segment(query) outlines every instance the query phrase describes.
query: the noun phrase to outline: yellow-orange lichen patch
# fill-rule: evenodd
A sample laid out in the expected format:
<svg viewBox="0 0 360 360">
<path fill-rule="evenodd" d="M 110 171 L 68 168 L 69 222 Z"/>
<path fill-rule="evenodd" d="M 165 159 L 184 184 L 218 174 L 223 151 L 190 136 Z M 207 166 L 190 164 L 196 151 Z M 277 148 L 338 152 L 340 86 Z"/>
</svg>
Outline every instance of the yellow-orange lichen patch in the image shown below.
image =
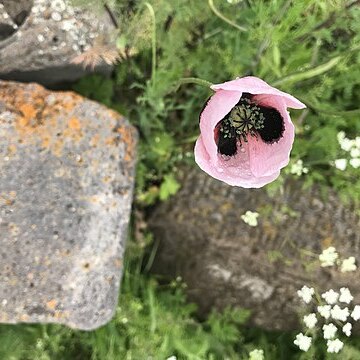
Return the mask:
<svg viewBox="0 0 360 360">
<path fill-rule="evenodd" d="M 0 193 L 0 206 L 6 205 L 7 206 L 13 205 L 16 197 L 16 192 L 14 191 L 8 192 L 10 193 L 4 192 Z"/>
<path fill-rule="evenodd" d="M 114 145 L 116 143 L 116 139 L 112 137 L 108 137 L 110 138 L 105 139 L 105 144 L 108 145 Z"/>
<path fill-rule="evenodd" d="M 68 127 L 73 130 L 80 130 L 81 126 L 80 120 L 75 117 L 71 117 L 68 122 Z"/>
<path fill-rule="evenodd" d="M 113 177 L 111 176 L 106 176 L 102 178 L 102 181 L 105 183 L 110 183 L 113 179 Z"/>
<path fill-rule="evenodd" d="M 97 134 L 93 136 L 90 141 L 90 145 L 93 147 L 96 147 L 98 144 L 100 139 L 100 135 L 98 134 Z"/>
<path fill-rule="evenodd" d="M 48 309 L 52 311 L 55 310 L 55 309 L 57 305 L 57 301 L 54 299 L 51 300 L 46 303 L 47 310 Z"/>
<path fill-rule="evenodd" d="M 21 314 L 23 315 L 20 315 L 19 319 L 21 320 L 19 321 L 24 321 L 25 322 L 29 320 L 29 315 L 25 314 Z"/>
<path fill-rule="evenodd" d="M 125 161 L 128 162 L 132 160 L 134 156 L 135 152 L 135 143 L 134 139 L 133 132 L 129 127 L 123 126 L 121 126 L 117 128 L 117 132 L 121 135 L 121 140 L 125 143 L 126 147 L 126 150 L 124 158 Z"/>
<path fill-rule="evenodd" d="M 79 140 L 80 121 L 72 116 L 72 109 L 84 100 L 79 96 L 71 92 L 67 92 L 51 93 L 40 86 L 36 85 L 17 85 L 16 87 L 10 84 L 1 84 L 0 90 L 2 99 L 6 104 L 8 108 L 15 116 L 15 128 L 18 138 L 13 141 L 20 144 L 37 144 L 60 157 L 67 135 L 71 140 Z M 65 129 L 69 130 L 64 134 L 61 132 Z M 17 148 L 12 148 L 13 153 Z"/>
<path fill-rule="evenodd" d="M 53 318 L 58 319 L 64 319 L 69 318 L 69 312 L 67 311 L 62 311 L 56 310 L 53 315 Z"/>
<path fill-rule="evenodd" d="M 78 107 L 82 109 L 81 105 L 85 100 L 80 96 L 72 92 L 51 92 L 36 84 L 31 85 L 6 83 L 0 82 L 0 96 L 14 119 L 15 137 L 12 133 L 12 146 L 8 149 L 9 156 L 17 151 L 17 147 L 32 145 L 39 147 L 46 151 L 50 152 L 57 157 L 61 157 L 65 146 L 84 141 L 84 136 L 87 135 L 86 128 L 88 120 L 82 116 L 76 117 L 74 109 Z M 135 150 L 136 134 L 132 127 L 127 125 L 116 127 L 115 133 L 106 136 L 104 132 L 95 131 L 89 141 L 90 147 L 105 146 L 117 146 L 120 140 L 125 146 L 124 161 L 129 162 L 133 161 Z M 104 113 L 109 121 L 105 124 L 97 124 L 98 128 L 105 125 L 112 129 L 114 124 L 121 120 L 121 116 L 114 111 L 104 108 Z M 97 163 L 91 163 L 98 168 Z M 96 130 L 92 127 L 92 131 Z"/>
<path fill-rule="evenodd" d="M 21 122 L 21 123 L 23 126 L 27 126 L 31 121 L 31 120 L 35 119 L 36 116 L 38 112 L 31 103 L 25 103 L 24 104 L 20 104 L 19 109 L 22 115 Z"/>
<path fill-rule="evenodd" d="M 8 147 L 8 154 L 12 155 L 16 153 L 17 149 L 15 144 L 10 144 Z"/>
<path fill-rule="evenodd" d="M 79 142 L 83 139 L 83 134 L 81 130 L 81 122 L 78 118 L 74 117 L 72 117 L 68 120 L 66 129 L 63 130 L 63 139 L 69 139 L 74 142 Z"/>
</svg>

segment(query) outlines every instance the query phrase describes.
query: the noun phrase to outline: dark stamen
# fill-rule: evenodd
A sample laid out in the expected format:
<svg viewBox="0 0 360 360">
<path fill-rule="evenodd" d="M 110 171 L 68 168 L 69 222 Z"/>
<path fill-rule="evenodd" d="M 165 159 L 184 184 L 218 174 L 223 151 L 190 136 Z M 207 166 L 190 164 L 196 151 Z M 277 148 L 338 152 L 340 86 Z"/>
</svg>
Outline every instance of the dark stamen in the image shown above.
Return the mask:
<svg viewBox="0 0 360 360">
<path fill-rule="evenodd" d="M 218 129 L 218 139 L 217 144 L 218 148 L 218 152 L 223 155 L 232 156 L 236 154 L 237 150 L 237 136 L 235 128 L 231 127 L 230 123 L 229 121 L 223 122 L 225 123 L 220 125 Z"/>
<path fill-rule="evenodd" d="M 265 119 L 263 128 L 258 130 L 258 132 L 261 138 L 265 143 L 272 144 L 280 140 L 283 135 L 285 128 L 283 119 L 280 113 L 276 109 L 262 106 L 258 106 L 260 107 L 260 113 L 262 113 Z"/>
</svg>

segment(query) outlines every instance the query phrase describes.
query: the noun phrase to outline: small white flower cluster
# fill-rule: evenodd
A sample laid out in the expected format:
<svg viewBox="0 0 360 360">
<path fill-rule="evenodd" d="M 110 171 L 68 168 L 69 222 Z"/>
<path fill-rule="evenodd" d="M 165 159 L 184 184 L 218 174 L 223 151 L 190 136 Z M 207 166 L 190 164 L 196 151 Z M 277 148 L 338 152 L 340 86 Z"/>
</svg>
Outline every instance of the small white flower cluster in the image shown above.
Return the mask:
<svg viewBox="0 0 360 360">
<path fill-rule="evenodd" d="M 352 167 L 356 169 L 360 167 L 360 136 L 358 136 L 354 139 L 350 139 L 346 137 L 344 132 L 340 131 L 337 135 L 337 139 L 341 149 L 350 154 L 350 160 L 344 158 L 336 159 L 334 162 L 334 166 L 338 169 L 342 171 L 346 169 L 348 162 Z"/>
<path fill-rule="evenodd" d="M 336 251 L 335 247 L 331 246 L 322 251 L 322 252 L 319 256 L 319 260 L 321 264 L 322 267 L 331 267 L 336 265 L 340 266 L 340 271 L 344 273 L 347 272 L 351 272 L 356 270 L 357 268 L 356 261 L 355 257 L 351 256 L 345 259 L 340 259 L 339 256 L 338 252 Z"/>
<path fill-rule="evenodd" d="M 303 162 L 300 158 L 296 163 L 292 164 L 290 169 L 290 173 L 294 175 L 300 176 L 303 174 L 307 174 L 309 170 L 308 168 L 303 166 Z"/>
<path fill-rule="evenodd" d="M 332 289 L 331 289 L 321 294 L 321 297 L 326 303 L 317 306 L 317 313 L 313 312 L 304 316 L 303 321 L 305 326 L 310 332 L 315 331 L 316 325 L 323 321 L 322 331 L 323 337 L 327 342 L 327 352 L 332 353 L 337 353 L 343 348 L 344 344 L 340 339 L 335 337 L 339 330 L 335 323 L 340 327 L 342 333 L 347 337 L 351 336 L 352 327 L 351 320 L 357 321 L 360 320 L 360 305 L 355 305 L 352 310 L 348 307 L 354 298 L 348 288 L 342 287 L 338 293 Z M 312 337 L 302 333 L 299 333 L 293 343 L 299 347 L 299 349 L 306 352 L 310 348 L 312 341 Z M 313 296 L 315 292 L 314 288 L 303 286 L 297 293 L 304 303 L 308 304 L 314 299 Z M 343 307 L 346 303 L 348 306 Z"/>
<path fill-rule="evenodd" d="M 263 360 L 265 359 L 264 355 L 264 351 L 261 349 L 255 349 L 249 353 L 249 360 Z"/>
<path fill-rule="evenodd" d="M 241 218 L 244 222 L 250 226 L 254 227 L 258 225 L 257 217 L 258 218 L 259 217 L 259 213 L 250 211 L 246 211 L 246 213 L 242 215 L 241 214 Z"/>
</svg>

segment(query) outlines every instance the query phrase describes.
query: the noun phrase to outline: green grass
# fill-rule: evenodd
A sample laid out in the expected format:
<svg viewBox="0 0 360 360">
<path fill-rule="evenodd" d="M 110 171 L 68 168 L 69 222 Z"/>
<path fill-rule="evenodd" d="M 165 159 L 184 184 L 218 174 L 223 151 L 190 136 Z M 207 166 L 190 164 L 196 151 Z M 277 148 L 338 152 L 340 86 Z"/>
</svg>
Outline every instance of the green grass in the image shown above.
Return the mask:
<svg viewBox="0 0 360 360">
<path fill-rule="evenodd" d="M 276 0 L 244 0 L 235 5 L 225 1 L 157 0 L 149 1 L 151 7 L 140 0 L 131 8 L 129 2 L 119 0 L 118 5 L 123 15 L 119 22 L 121 27 L 118 43 L 121 51 L 127 46 L 135 48 L 137 53 L 118 64 L 113 78 L 103 78 L 95 74 L 82 80 L 73 88 L 80 93 L 124 113 L 140 132 L 139 154 L 134 207 L 140 212 L 159 201 L 165 201 L 179 189 L 176 173 L 179 166 L 194 166 L 192 149 L 199 131 L 197 116 L 210 93 L 206 88 L 179 79 L 194 77 L 217 83 L 248 74 L 256 75 L 299 98 L 308 105 L 308 111 L 291 111 L 297 129 L 297 136 L 292 155 L 292 162 L 302 159 L 309 172 L 304 178 L 304 187 L 317 183 L 326 191 L 330 187 L 335 188 L 344 201 L 360 201 L 360 178 L 357 170 L 350 167 L 345 171 L 339 171 L 329 164 L 332 160 L 347 156 L 340 148 L 335 137 L 342 129 L 351 139 L 360 133 L 360 53 L 360 7 L 345 8 L 350 1 L 336 0 L 306 0 L 298 1 Z M 244 309 L 228 309 L 222 313 L 213 312 L 206 320 L 200 321 L 196 318 L 194 305 L 187 303 L 184 293 L 185 284 L 177 280 L 159 285 L 155 276 L 148 273 L 145 259 L 151 251 L 153 240 L 151 234 L 146 233 L 139 236 L 131 235 L 125 262 L 125 273 L 116 316 L 109 324 L 93 332 L 74 331 L 62 326 L 46 325 L 34 325 L 0 326 L 0 360 L 87 359 L 157 359 L 161 360 L 174 355 L 179 359 L 247 359 L 250 350 L 261 347 L 265 352 L 265 359 L 275 360 L 310 359 L 360 359 L 360 340 L 355 337 L 348 341 L 340 356 L 326 354 L 323 342 L 318 341 L 307 354 L 299 352 L 293 344 L 294 333 L 267 332 L 247 326 L 248 311 Z M 279 179 L 268 190 L 281 187 L 285 177 L 294 175 L 285 170 Z"/>
</svg>

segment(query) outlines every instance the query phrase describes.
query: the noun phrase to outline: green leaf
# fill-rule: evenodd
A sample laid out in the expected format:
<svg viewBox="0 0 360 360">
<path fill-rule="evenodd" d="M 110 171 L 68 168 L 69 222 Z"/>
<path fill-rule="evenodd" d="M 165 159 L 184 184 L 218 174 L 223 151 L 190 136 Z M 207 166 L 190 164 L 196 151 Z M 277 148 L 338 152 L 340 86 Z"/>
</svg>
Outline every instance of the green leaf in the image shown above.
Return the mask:
<svg viewBox="0 0 360 360">
<path fill-rule="evenodd" d="M 172 195 L 176 194 L 179 189 L 180 189 L 180 185 L 177 181 L 173 175 L 169 174 L 164 177 L 164 181 L 162 183 L 160 187 L 160 191 L 159 196 L 162 201 L 166 200 Z"/>
</svg>

